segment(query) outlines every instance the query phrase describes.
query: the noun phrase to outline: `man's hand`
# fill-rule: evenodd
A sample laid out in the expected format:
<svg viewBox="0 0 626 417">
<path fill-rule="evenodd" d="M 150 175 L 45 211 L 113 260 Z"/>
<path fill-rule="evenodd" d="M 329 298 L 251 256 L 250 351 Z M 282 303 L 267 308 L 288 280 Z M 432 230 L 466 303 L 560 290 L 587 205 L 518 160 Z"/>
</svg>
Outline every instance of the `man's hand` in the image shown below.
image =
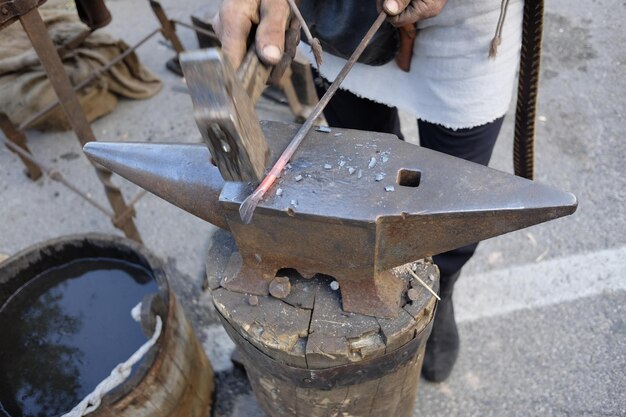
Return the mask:
<svg viewBox="0 0 626 417">
<path fill-rule="evenodd" d="M 278 64 L 283 56 L 285 45 L 285 31 L 290 12 L 287 0 L 224 0 L 218 13 L 213 20 L 213 27 L 222 44 L 222 49 L 232 66 L 237 69 L 240 65 L 246 52 L 246 45 L 248 37 L 253 25 L 257 25 L 255 44 L 257 53 L 263 62 L 270 65 Z"/>
<path fill-rule="evenodd" d="M 379 8 L 382 3 L 382 9 L 390 16 L 389 20 L 394 26 L 398 27 L 414 23 L 418 21 L 438 15 L 443 8 L 447 0 L 378 0 Z"/>
</svg>

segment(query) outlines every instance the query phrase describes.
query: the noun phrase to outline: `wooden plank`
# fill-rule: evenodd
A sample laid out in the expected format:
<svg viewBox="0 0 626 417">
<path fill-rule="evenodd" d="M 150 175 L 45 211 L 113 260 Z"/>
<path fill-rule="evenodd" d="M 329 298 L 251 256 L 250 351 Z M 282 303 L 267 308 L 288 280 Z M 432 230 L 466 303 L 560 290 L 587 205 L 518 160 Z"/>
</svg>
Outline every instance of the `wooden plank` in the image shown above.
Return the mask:
<svg viewBox="0 0 626 417">
<path fill-rule="evenodd" d="M 380 332 L 380 327 L 376 318 L 358 314 L 346 313 L 342 311 L 339 291 L 333 291 L 327 286 L 322 286 L 317 294 L 311 320 L 306 353 L 307 363 L 310 369 L 322 369 L 358 361 L 383 354 L 385 348 Z"/>
<path fill-rule="evenodd" d="M 256 347 L 271 357 L 287 364 L 298 367 L 306 367 L 302 338 L 306 338 L 308 334 L 311 311 L 297 308 L 270 296 L 258 296 L 258 305 L 250 305 L 248 298 L 245 294 L 234 293 L 223 288 L 219 288 L 212 293 L 215 306 L 236 331 Z"/>
</svg>

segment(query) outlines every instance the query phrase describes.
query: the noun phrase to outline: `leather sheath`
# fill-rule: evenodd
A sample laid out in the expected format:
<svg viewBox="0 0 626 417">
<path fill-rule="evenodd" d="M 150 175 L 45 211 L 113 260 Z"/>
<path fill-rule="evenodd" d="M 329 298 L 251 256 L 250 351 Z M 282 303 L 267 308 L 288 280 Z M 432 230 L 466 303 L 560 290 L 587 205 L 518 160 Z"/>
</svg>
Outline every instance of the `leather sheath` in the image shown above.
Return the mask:
<svg viewBox="0 0 626 417">
<path fill-rule="evenodd" d="M 299 8 L 313 36 L 319 39 L 324 51 L 341 58 L 348 59 L 379 14 L 375 0 L 302 0 Z M 398 30 L 388 22 L 384 22 L 362 54 L 358 62 L 374 66 L 382 65 L 394 59 L 399 47 L 399 37 Z"/>
<path fill-rule="evenodd" d="M 406 72 L 410 71 L 412 57 L 414 44 L 417 34 L 416 23 L 403 25 L 399 30 L 400 41 L 399 45 L 399 49 L 395 59 L 399 68 Z"/>
</svg>

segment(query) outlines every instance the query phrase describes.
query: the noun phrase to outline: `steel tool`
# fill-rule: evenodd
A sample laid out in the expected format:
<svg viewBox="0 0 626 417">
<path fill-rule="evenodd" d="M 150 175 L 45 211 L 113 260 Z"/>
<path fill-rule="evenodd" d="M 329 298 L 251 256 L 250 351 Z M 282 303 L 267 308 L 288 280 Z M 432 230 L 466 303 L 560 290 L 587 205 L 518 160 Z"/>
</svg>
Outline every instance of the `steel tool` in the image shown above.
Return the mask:
<svg viewBox="0 0 626 417">
<path fill-rule="evenodd" d="M 255 105 L 268 83 L 292 88 L 291 83 L 283 80 L 300 39 L 300 23 L 296 18 L 288 23 L 285 34 L 285 52 L 282 60 L 276 66 L 269 66 L 262 63 L 257 55 L 254 43 L 251 44 L 240 66 L 235 72 L 219 47 L 181 53 L 180 62 L 193 102 L 195 120 L 217 166 L 225 179 L 231 181 L 259 181 L 263 176 L 267 165 L 269 153 L 267 142 L 263 136 L 255 110 Z M 297 100 L 294 94 L 289 101 Z"/>
<path fill-rule="evenodd" d="M 344 310 L 380 317 L 394 317 L 400 311 L 402 283 L 390 270 L 405 263 L 574 213 L 577 206 L 576 198 L 570 193 L 400 141 L 394 135 L 334 128 L 328 133 L 316 131 L 311 132 L 259 204 L 254 220 L 246 226 L 239 217 L 240 206 L 254 186 L 240 182 L 225 182 L 211 162 L 205 145 L 137 143 L 88 143 L 84 149 L 89 158 L 187 211 L 233 233 L 240 252 L 239 257 L 234 257 L 221 285 L 229 290 L 267 296 L 270 282 L 285 268 L 292 268 L 308 278 L 320 273 L 334 277 L 339 284 Z M 295 125 L 275 122 L 261 122 L 265 137 L 270 138 L 270 160 L 274 163 L 299 128 Z"/>
<path fill-rule="evenodd" d="M 270 74 L 270 69 L 260 62 L 253 48 L 247 55 L 237 75 L 219 48 L 209 48 L 179 54 L 181 65 L 193 102 L 195 120 L 216 165 L 226 181 L 255 181 L 262 178 L 269 156 L 269 149 L 255 112 L 255 105 Z"/>
</svg>

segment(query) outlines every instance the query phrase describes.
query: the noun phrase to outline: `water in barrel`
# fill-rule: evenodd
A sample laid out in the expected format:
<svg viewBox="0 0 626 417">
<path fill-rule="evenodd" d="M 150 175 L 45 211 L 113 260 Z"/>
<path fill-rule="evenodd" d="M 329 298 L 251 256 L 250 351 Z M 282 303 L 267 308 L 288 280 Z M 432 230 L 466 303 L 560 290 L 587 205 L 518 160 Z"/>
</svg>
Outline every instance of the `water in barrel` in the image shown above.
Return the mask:
<svg viewBox="0 0 626 417">
<path fill-rule="evenodd" d="M 147 339 L 138 323 L 131 318 L 130 311 L 146 294 L 156 292 L 157 285 L 148 271 L 136 265 L 113 259 L 81 259 L 57 268 L 51 269 L 36 277 L 14 294 L 0 309 L 0 417 L 55 417 L 68 412 L 96 387 L 116 365 L 128 359 Z"/>
</svg>

